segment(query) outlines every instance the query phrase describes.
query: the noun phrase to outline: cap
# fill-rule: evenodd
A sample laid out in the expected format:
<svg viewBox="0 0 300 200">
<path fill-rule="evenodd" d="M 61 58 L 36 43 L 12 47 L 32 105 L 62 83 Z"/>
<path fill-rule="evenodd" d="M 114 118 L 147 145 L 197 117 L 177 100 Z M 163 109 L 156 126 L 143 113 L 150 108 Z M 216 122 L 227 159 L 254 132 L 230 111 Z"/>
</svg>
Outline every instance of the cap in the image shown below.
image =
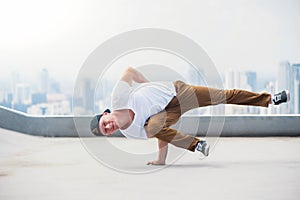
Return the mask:
<svg viewBox="0 0 300 200">
<path fill-rule="evenodd" d="M 102 135 L 102 134 L 99 128 L 99 122 L 103 114 L 103 113 L 108 112 L 106 113 L 110 113 L 112 112 L 108 109 L 106 109 L 102 114 L 98 114 L 93 117 L 90 123 L 90 128 L 92 133 L 97 136 Z"/>
</svg>

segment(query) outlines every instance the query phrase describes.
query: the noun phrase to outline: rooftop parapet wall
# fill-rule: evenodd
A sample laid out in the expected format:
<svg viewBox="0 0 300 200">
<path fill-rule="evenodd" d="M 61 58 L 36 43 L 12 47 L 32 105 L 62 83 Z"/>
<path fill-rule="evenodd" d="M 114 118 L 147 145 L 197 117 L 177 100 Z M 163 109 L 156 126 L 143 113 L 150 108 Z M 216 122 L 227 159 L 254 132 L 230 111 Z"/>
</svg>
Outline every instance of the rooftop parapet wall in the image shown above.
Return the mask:
<svg viewBox="0 0 300 200">
<path fill-rule="evenodd" d="M 235 116 L 214 116 L 216 123 L 210 124 L 211 120 L 211 116 L 183 116 L 176 128 L 180 128 L 181 132 L 190 134 L 197 131 L 197 136 L 205 136 L 209 127 L 221 127 L 221 136 L 235 137 L 236 136 L 264 137 L 269 136 L 300 136 L 300 115 L 237 115 Z M 89 137 L 94 136 L 89 129 L 89 124 L 92 116 L 33 116 L 20 112 L 15 111 L 4 107 L 0 107 L 0 127 L 11 130 L 32 135 L 51 137 L 79 137 Z M 214 133 L 213 130 L 208 136 L 218 136 L 218 132 Z M 114 136 L 122 136 L 119 132 Z"/>
</svg>

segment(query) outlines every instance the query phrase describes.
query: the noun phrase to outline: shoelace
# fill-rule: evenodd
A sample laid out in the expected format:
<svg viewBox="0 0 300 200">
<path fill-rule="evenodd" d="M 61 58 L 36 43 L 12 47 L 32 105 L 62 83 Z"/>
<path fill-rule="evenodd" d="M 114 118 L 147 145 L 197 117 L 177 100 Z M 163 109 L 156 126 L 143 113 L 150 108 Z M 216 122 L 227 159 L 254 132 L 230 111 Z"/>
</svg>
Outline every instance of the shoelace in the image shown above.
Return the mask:
<svg viewBox="0 0 300 200">
<path fill-rule="evenodd" d="M 202 151 L 202 145 L 199 141 L 197 145 L 197 150 L 200 151 Z"/>
<path fill-rule="evenodd" d="M 281 95 L 277 95 L 274 97 L 275 101 L 276 102 L 277 102 L 281 100 Z"/>
</svg>

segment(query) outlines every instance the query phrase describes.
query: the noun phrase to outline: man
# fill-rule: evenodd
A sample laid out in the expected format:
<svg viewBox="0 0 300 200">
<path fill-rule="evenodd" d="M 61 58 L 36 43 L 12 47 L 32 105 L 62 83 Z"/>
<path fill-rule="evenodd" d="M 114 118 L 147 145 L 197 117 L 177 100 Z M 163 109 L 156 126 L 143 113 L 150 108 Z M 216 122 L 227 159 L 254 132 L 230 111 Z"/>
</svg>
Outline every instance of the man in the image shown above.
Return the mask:
<svg viewBox="0 0 300 200">
<path fill-rule="evenodd" d="M 96 115 L 91 122 L 91 131 L 96 135 L 111 135 L 119 129 L 123 135 L 128 138 L 145 139 L 155 137 L 158 139 L 158 159 L 147 163 L 150 165 L 164 165 L 166 160 L 168 149 L 168 142 L 178 147 L 193 151 L 199 151 L 208 157 L 209 151 L 209 146 L 205 140 L 200 140 L 193 136 L 184 134 L 170 127 L 180 119 L 181 115 L 190 110 L 199 107 L 221 104 L 229 104 L 246 105 L 267 107 L 272 103 L 276 105 L 289 101 L 289 95 L 288 91 L 283 91 L 273 96 L 267 93 L 256 93 L 248 91 L 235 89 L 231 90 L 224 90 L 200 86 L 189 85 L 181 81 L 177 81 L 173 83 L 155 82 L 150 82 L 138 71 L 129 66 L 122 76 L 121 79 L 115 87 L 112 94 L 112 113 L 108 108 L 101 114 Z"/>
</svg>

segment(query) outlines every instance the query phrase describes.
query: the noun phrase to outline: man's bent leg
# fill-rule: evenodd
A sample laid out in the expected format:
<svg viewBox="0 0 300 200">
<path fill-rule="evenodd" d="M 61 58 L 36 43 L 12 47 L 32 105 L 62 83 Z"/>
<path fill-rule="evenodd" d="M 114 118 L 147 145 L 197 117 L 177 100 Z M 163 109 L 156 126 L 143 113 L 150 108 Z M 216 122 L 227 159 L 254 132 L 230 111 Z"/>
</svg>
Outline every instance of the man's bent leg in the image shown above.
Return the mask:
<svg viewBox="0 0 300 200">
<path fill-rule="evenodd" d="M 164 127 L 159 133 L 154 136 L 159 139 L 167 142 L 172 144 L 177 147 L 183 148 L 191 151 L 195 151 L 196 146 L 199 140 L 199 139 L 190 135 L 183 134 L 180 132 L 174 129 L 168 127 Z"/>
<path fill-rule="evenodd" d="M 178 147 L 186 149 L 191 151 L 195 151 L 195 149 L 196 145 L 199 140 L 196 138 L 190 135 L 185 135 L 174 129 L 168 127 L 177 122 L 180 116 L 180 112 L 168 112 L 164 111 L 152 116 L 151 117 L 148 121 L 147 125 L 144 127 L 147 133 L 148 137 L 155 137 L 159 139 L 172 144 Z"/>
</svg>

